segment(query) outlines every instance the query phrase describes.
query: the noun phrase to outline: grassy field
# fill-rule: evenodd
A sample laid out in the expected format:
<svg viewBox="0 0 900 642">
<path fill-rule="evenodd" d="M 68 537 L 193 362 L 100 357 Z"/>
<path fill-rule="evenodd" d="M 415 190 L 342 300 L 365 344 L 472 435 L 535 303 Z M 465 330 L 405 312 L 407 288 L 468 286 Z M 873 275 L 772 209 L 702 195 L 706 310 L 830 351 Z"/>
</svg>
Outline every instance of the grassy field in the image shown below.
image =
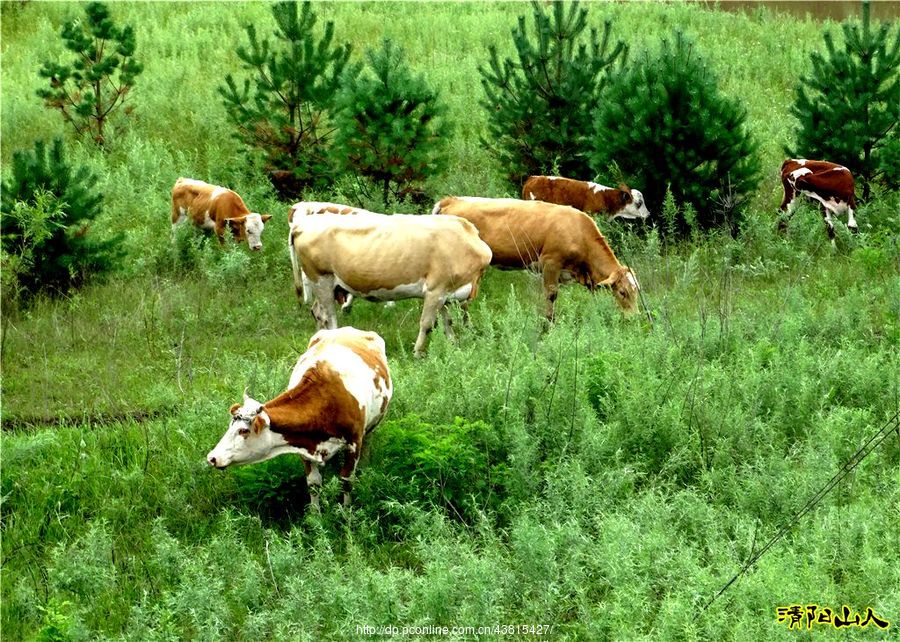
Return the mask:
<svg viewBox="0 0 900 642">
<path fill-rule="evenodd" d="M 305 513 L 306 491 L 301 462 L 289 457 L 223 473 L 210 469 L 203 458 L 227 427 L 227 409 L 244 391 L 265 400 L 279 392 L 316 327 L 294 298 L 284 243 L 287 211 L 232 138 L 215 88 L 238 64 L 233 49 L 249 20 L 265 33 L 273 23 L 266 5 L 254 3 L 114 3 L 113 15 L 137 27 L 139 56 L 146 66 L 131 97 L 135 118 L 106 155 L 70 140 L 71 158 L 95 170 L 106 205 L 99 229 L 126 232 L 127 259 L 115 275 L 60 300 L 39 299 L 28 309 L 2 311 L 2 635 L 5 639 L 228 640 L 366 639 L 362 627 L 552 625 L 551 640 L 684 640 L 897 639 L 900 622 L 900 438 L 892 436 L 704 613 L 702 607 L 900 407 L 900 197 L 883 193 L 860 208 L 858 237 L 839 224 L 837 250 L 832 250 L 817 210 L 801 207 L 784 237 L 773 230 L 781 189 L 776 175 L 794 125 L 788 111 L 798 71 L 821 44 L 822 24 L 768 13 L 726 14 L 680 4 L 590 4 L 592 24 L 609 17 L 634 52 L 653 47 L 676 26 L 694 38 L 727 92 L 745 103 L 767 171 L 739 237 L 713 234 L 665 246 L 654 232 L 612 223 L 602 227 L 621 260 L 635 268 L 655 321 L 622 318 L 608 294 L 563 287 L 552 328 L 541 322 L 539 281 L 529 274 L 490 271 L 455 344 L 434 332 L 426 359 L 412 359 L 420 303 L 402 302 L 392 309 L 360 301 L 345 322 L 384 335 L 396 390 L 387 418 L 370 439 L 348 511 L 339 508 L 336 470 L 326 472 L 322 514 Z M 356 56 L 389 35 L 442 92 L 456 126 L 449 169 L 429 186 L 435 194 L 508 194 L 478 140 L 485 130 L 477 71 L 490 42 L 511 50 L 509 32 L 528 6 L 520 3 L 317 3 L 319 18 L 335 20 L 337 38 L 354 42 Z M 82 10 L 74 3 L 2 3 L 2 164 L 37 138 L 68 133 L 35 95 L 40 62 L 61 52 L 59 26 Z M 222 250 L 186 229 L 169 243 L 169 192 L 178 175 L 235 187 L 254 210 L 273 212 L 260 254 L 235 246 Z M 792 632 L 776 619 L 776 607 L 812 603 L 835 610 L 872 608 L 892 626 Z M 342 200 L 340 188 L 310 197 Z M 472 633 L 457 632 L 439 639 L 473 639 Z"/>
</svg>

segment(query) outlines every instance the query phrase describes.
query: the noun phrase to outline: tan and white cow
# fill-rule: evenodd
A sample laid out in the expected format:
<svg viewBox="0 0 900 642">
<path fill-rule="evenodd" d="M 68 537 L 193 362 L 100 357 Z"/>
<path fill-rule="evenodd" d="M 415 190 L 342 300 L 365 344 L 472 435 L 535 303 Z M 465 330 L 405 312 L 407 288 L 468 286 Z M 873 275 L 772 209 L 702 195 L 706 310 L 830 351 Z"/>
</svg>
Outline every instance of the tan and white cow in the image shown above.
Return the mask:
<svg viewBox="0 0 900 642">
<path fill-rule="evenodd" d="M 620 263 L 592 219 L 583 212 L 568 206 L 551 204 L 541 201 L 471 197 L 449 197 L 437 202 L 432 214 L 449 214 L 464 218 L 472 222 L 492 251 L 492 264 L 502 269 L 535 269 L 541 271 L 546 299 L 546 317 L 552 319 L 560 280 L 574 280 L 594 291 L 598 286 L 611 288 L 616 303 L 626 312 L 636 312 L 639 285 L 633 271 Z"/>
<path fill-rule="evenodd" d="M 623 184 L 616 188 L 607 187 L 596 183 L 554 176 L 530 176 L 524 185 L 522 191 L 522 200 L 536 200 L 570 206 L 589 214 L 602 213 L 609 221 L 615 218 L 632 219 L 646 219 L 649 215 L 642 193 Z"/>
<path fill-rule="evenodd" d="M 843 166 L 831 162 L 802 159 L 787 159 L 782 163 L 781 172 L 784 194 L 780 208 L 789 218 L 796 205 L 796 195 L 800 193 L 820 203 L 829 239 L 835 244 L 835 235 L 832 215 L 847 213 L 847 227 L 853 232 L 859 231 L 853 214 L 856 207 L 854 178 L 850 170 Z M 782 231 L 787 225 L 784 217 L 778 224 Z"/>
<path fill-rule="evenodd" d="M 222 470 L 229 466 L 260 462 L 282 454 L 297 454 L 303 459 L 312 502 L 318 508 L 318 492 L 323 482 L 319 467 L 340 452 L 346 453 L 341 473 L 344 505 L 349 501 L 351 481 L 363 444 L 364 437 L 375 428 L 385 415 L 393 390 L 383 339 L 376 333 L 345 327 L 340 329 L 320 330 L 310 339 L 307 350 L 298 360 L 291 374 L 287 391 L 262 404 L 244 394 L 243 403 L 232 405 L 230 427 L 207 457 L 208 464 Z"/>
<path fill-rule="evenodd" d="M 177 180 L 172 190 L 172 204 L 171 221 L 173 227 L 188 218 L 198 227 L 214 231 L 220 243 L 224 242 L 225 227 L 230 227 L 236 240 L 240 242 L 246 240 L 251 250 L 258 250 L 262 249 L 261 235 L 265 223 L 271 218 L 270 214 L 251 213 L 240 196 L 232 190 L 193 179 L 181 177 Z"/>
<path fill-rule="evenodd" d="M 320 327 L 336 328 L 334 293 L 337 287 L 368 300 L 388 301 L 412 298 L 424 298 L 415 350 L 416 357 L 423 354 L 427 338 L 440 310 L 446 334 L 452 335 L 446 304 L 455 301 L 465 304 L 475 298 L 480 280 L 491 259 L 491 249 L 480 239 L 474 226 L 461 218 L 406 215 L 370 214 L 351 216 L 323 214 L 294 221 L 291 238 L 295 291 L 302 301 L 303 290 L 301 270 L 309 280 L 314 297 L 312 312 Z"/>
<path fill-rule="evenodd" d="M 303 216 L 325 214 L 350 215 L 374 213 L 367 210 L 347 205 L 327 202 L 297 202 L 290 207 L 288 214 L 289 228 L 292 227 L 296 216 L 299 222 Z M 342 312 L 349 312 L 353 302 L 353 297 L 350 293 L 336 292 L 336 300 L 341 306 Z M 311 304 L 311 284 L 301 268 L 300 273 L 302 285 L 302 293 L 303 303 Z M 292 268 L 296 272 L 299 268 L 295 264 L 295 254 L 291 251 Z M 289 251 L 291 247 L 291 233 L 289 229 Z"/>
</svg>

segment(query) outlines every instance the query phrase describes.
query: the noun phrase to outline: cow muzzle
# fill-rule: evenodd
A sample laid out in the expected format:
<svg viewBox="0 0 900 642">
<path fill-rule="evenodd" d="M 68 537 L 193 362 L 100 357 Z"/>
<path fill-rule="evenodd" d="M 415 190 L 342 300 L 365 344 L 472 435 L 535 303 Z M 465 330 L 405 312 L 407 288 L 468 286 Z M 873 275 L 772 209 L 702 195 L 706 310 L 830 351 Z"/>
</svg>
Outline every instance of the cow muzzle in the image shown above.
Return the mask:
<svg viewBox="0 0 900 642">
<path fill-rule="evenodd" d="M 221 459 L 213 455 L 209 455 L 207 458 L 207 463 L 211 466 L 219 470 L 223 470 L 229 465 Z"/>
</svg>

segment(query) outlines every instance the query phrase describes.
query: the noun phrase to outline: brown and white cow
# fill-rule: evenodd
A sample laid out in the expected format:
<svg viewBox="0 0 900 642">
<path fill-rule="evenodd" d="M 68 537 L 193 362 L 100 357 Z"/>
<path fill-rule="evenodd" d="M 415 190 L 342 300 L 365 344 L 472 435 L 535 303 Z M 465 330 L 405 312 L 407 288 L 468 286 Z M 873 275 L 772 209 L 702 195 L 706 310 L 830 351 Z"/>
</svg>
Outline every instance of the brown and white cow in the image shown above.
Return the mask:
<svg viewBox="0 0 900 642">
<path fill-rule="evenodd" d="M 616 188 L 607 187 L 596 183 L 554 176 L 530 176 L 523 186 L 522 200 L 536 200 L 570 206 L 589 214 L 599 213 L 605 215 L 609 221 L 615 218 L 634 219 L 646 219 L 649 215 L 642 193 L 623 184 Z"/>
<path fill-rule="evenodd" d="M 320 327 L 334 328 L 337 324 L 334 306 L 335 287 L 369 300 L 388 301 L 411 298 L 424 298 L 419 331 L 414 350 L 417 357 L 423 355 L 427 337 L 434 326 L 439 310 L 443 317 L 445 333 L 452 335 L 446 304 L 453 300 L 465 304 L 475 298 L 480 280 L 491 259 L 491 249 L 478 237 L 478 232 L 472 224 L 460 218 L 407 215 L 369 214 L 354 216 L 327 214 L 306 217 L 301 221 L 295 220 L 292 227 L 291 248 L 293 258 L 295 292 L 302 299 L 303 289 L 300 271 L 308 277 L 315 300 L 311 310 Z"/>
<path fill-rule="evenodd" d="M 189 218 L 195 225 L 204 229 L 214 230 L 220 242 L 224 242 L 225 227 L 230 227 L 236 240 L 240 242 L 246 239 L 251 250 L 258 250 L 262 249 L 261 235 L 265 223 L 271 218 L 270 214 L 251 213 L 239 195 L 230 189 L 206 183 L 202 181 L 182 177 L 177 180 L 172 191 L 172 204 L 171 221 L 173 226 Z"/>
<path fill-rule="evenodd" d="M 307 350 L 298 360 L 290 376 L 287 391 L 262 404 L 244 394 L 243 403 L 232 405 L 230 426 L 207 458 L 209 465 L 222 469 L 235 465 L 255 463 L 283 454 L 294 453 L 303 459 L 312 502 L 317 507 L 322 478 L 318 468 L 339 452 L 346 452 L 341 474 L 344 505 L 348 503 L 352 477 L 366 435 L 375 428 L 385 415 L 393 390 L 383 339 L 376 333 L 345 327 L 340 329 L 320 330 L 310 339 Z"/>
<path fill-rule="evenodd" d="M 432 214 L 449 214 L 467 219 L 475 225 L 482 239 L 490 246 L 492 253 L 491 264 L 504 269 L 537 269 L 541 271 L 546 299 L 546 317 L 552 319 L 560 280 L 574 280 L 592 290 L 599 286 L 611 288 L 616 303 L 626 312 L 636 312 L 639 284 L 632 270 L 620 263 L 592 219 L 583 212 L 568 206 L 551 204 L 541 201 L 471 197 L 449 197 L 437 202 Z"/>
<path fill-rule="evenodd" d="M 788 159 L 782 164 L 781 173 L 784 195 L 780 209 L 790 217 L 796 205 L 796 195 L 800 193 L 820 203 L 829 237 L 834 245 L 835 235 L 832 214 L 836 215 L 847 212 L 847 227 L 853 232 L 859 231 L 853 214 L 856 207 L 854 178 L 850 170 L 843 166 L 831 162 L 802 159 Z M 779 224 L 780 229 L 786 228 L 786 220 L 782 219 Z"/>
</svg>

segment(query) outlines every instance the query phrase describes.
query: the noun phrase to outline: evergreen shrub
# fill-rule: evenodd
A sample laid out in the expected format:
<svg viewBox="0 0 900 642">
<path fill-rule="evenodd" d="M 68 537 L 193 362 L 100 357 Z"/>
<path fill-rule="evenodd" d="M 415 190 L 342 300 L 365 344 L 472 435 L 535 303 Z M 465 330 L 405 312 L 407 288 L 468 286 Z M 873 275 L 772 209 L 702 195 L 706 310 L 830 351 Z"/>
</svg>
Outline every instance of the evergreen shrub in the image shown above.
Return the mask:
<svg viewBox="0 0 900 642">
<path fill-rule="evenodd" d="M 338 104 L 334 148 L 345 169 L 380 189 L 382 202 L 386 209 L 390 197 L 396 200 L 421 192 L 423 182 L 441 170 L 447 163 L 447 145 L 450 129 L 438 92 L 430 87 L 422 74 L 416 75 L 408 68 L 402 49 L 395 47 L 391 40 L 384 39 L 379 49 L 367 51 L 368 69 L 360 75 L 353 73 L 347 74 Z"/>
<path fill-rule="evenodd" d="M 587 11 L 577 3 L 553 2 L 549 13 L 540 2 L 532 1 L 533 34 L 526 26 L 525 16 L 520 16 L 512 35 L 517 58 L 501 60 L 496 46 L 489 46 L 489 64 L 479 68 L 485 96 L 481 103 L 488 116 L 488 138 L 483 142 L 499 162 L 506 179 L 520 187 L 529 175 L 550 173 L 552 167 L 558 173 L 576 178 L 589 176 L 588 150 L 592 132 L 591 111 L 601 100 L 601 90 L 608 70 L 618 61 L 624 61 L 628 52 L 624 42 L 610 43 L 612 24 L 605 21 L 602 38 L 596 28 L 590 28 L 588 38 L 583 37 L 588 28 Z"/>
<path fill-rule="evenodd" d="M 684 235 L 692 230 L 685 215 L 687 203 L 694 209 L 696 229 L 704 230 L 724 225 L 735 231 L 740 221 L 744 203 L 759 181 L 758 145 L 748 130 L 746 111 L 738 101 L 722 94 L 716 79 L 691 42 L 679 32 L 672 41 L 663 40 L 661 50 L 655 55 L 648 52 L 612 78 L 596 111 L 592 161 L 595 171 L 601 172 L 616 164 L 631 186 L 641 189 L 651 212 L 660 212 L 668 187 L 680 208 L 673 226 L 666 225 L 662 233 Z"/>
<path fill-rule="evenodd" d="M 4 260 L 4 273 L 8 262 L 14 263 L 13 274 L 16 281 L 16 290 L 26 299 L 40 291 L 63 295 L 72 288 L 81 286 L 88 278 L 111 270 L 121 255 L 119 246 L 123 238 L 122 233 L 105 238 L 91 229 L 91 223 L 102 211 L 102 197 L 96 190 L 96 179 L 86 167 L 73 168 L 66 160 L 62 140 L 58 137 L 48 150 L 43 140 L 36 142 L 33 151 L 14 152 L 10 178 L 2 183 L 2 231 L 1 235 Z"/>
<path fill-rule="evenodd" d="M 320 38 L 316 38 L 314 30 L 317 19 L 308 1 L 301 4 L 294 2 L 276 2 L 271 9 L 276 22 L 275 41 L 258 37 L 255 24 L 245 25 L 249 46 L 238 46 L 236 52 L 243 68 L 250 75 L 240 87 L 231 74 L 226 75 L 224 84 L 219 91 L 238 140 L 264 157 L 264 168 L 276 190 L 284 198 L 299 197 L 304 188 L 325 188 L 334 177 L 334 167 L 329 153 L 334 102 L 339 90 L 342 74 L 351 74 L 356 67 L 347 65 L 351 49 L 350 44 L 334 45 L 334 24 L 328 21 Z"/>
<path fill-rule="evenodd" d="M 846 21 L 841 25 L 844 38 L 843 48 L 837 47 L 830 32 L 824 32 L 825 54 L 815 52 L 811 53 L 812 71 L 801 77 L 796 88 L 796 100 L 790 111 L 799 121 L 795 145 L 785 149 L 789 156 L 826 160 L 844 165 L 852 171 L 862 191 L 862 200 L 868 200 L 872 183 L 885 183 L 894 188 L 900 187 L 900 29 L 893 29 L 890 21 L 876 26 L 871 25 L 869 3 L 864 1 L 862 24 Z"/>
</svg>

